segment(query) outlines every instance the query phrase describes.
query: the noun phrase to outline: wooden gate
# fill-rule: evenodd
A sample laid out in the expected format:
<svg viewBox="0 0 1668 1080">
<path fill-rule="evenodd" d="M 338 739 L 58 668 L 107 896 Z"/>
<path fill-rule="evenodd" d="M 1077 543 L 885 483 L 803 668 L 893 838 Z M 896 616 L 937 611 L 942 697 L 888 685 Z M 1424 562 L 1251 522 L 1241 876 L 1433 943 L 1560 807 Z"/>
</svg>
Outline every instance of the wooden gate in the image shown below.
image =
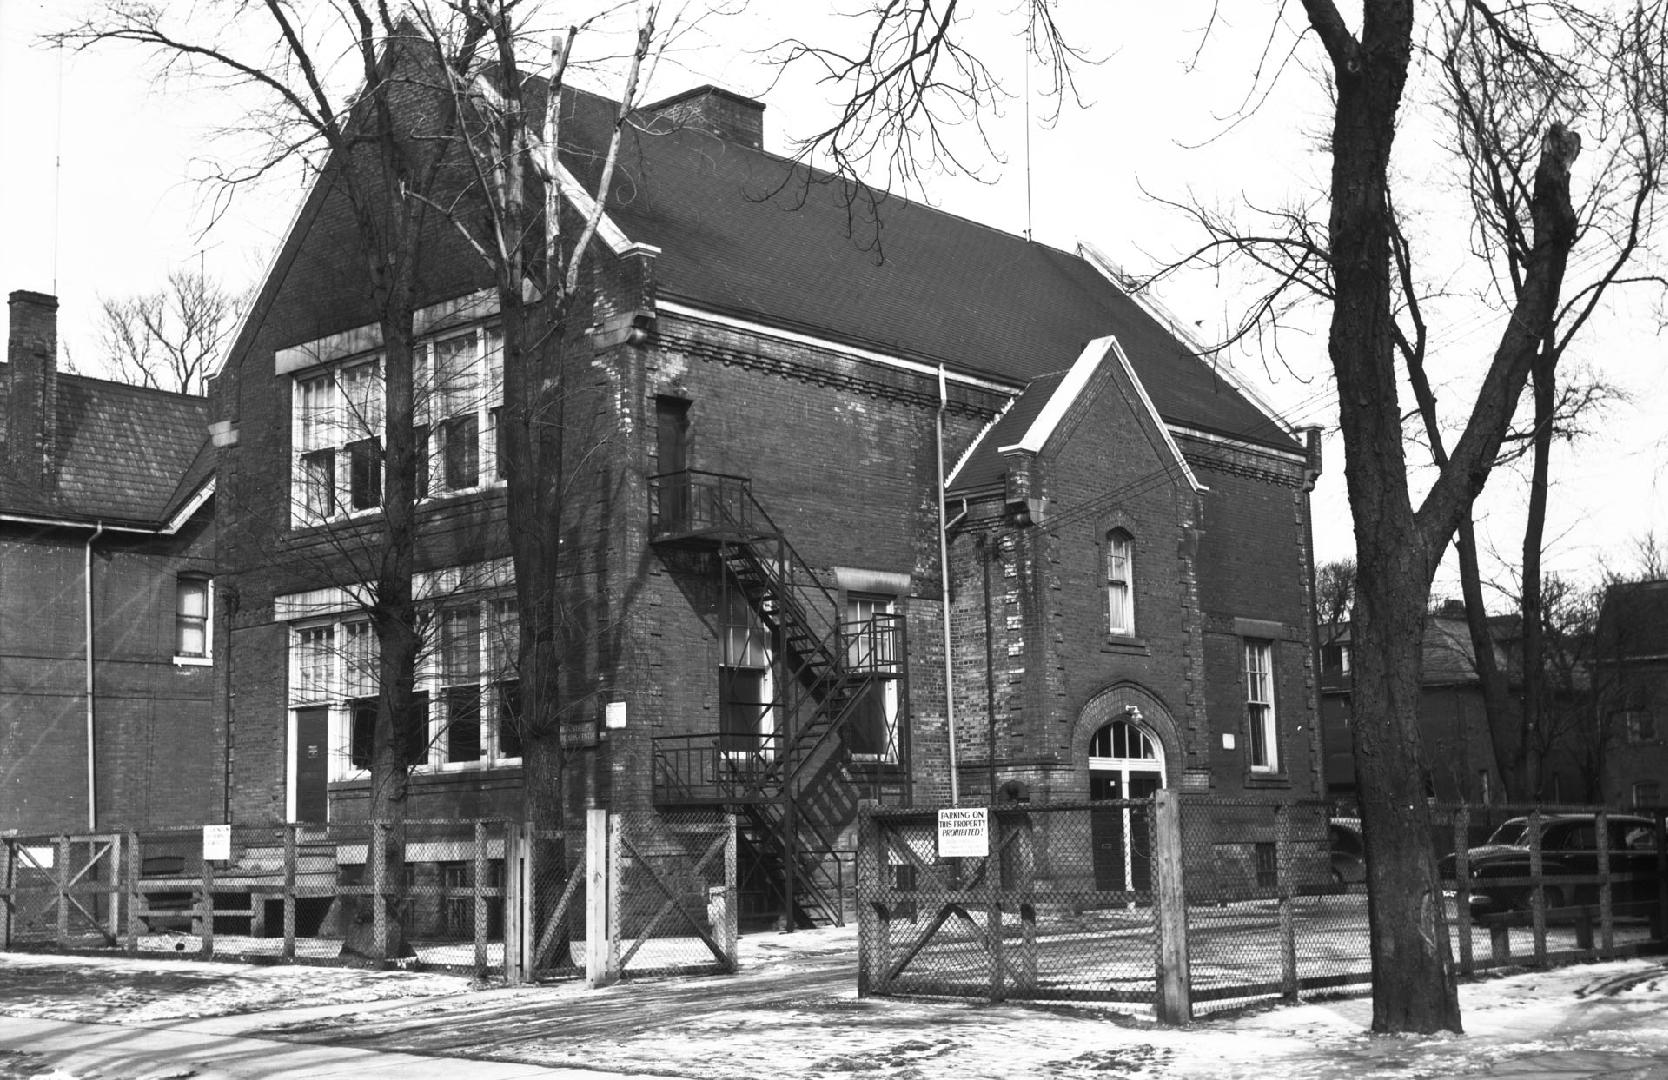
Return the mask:
<svg viewBox="0 0 1668 1080">
<path fill-rule="evenodd" d="M 22 838 L 4 838 L 0 882 L 0 949 L 22 944 L 50 942 L 65 946 L 96 940 L 104 945 L 115 945 L 122 932 L 123 874 L 124 847 L 121 835 L 94 835 Z"/>
</svg>

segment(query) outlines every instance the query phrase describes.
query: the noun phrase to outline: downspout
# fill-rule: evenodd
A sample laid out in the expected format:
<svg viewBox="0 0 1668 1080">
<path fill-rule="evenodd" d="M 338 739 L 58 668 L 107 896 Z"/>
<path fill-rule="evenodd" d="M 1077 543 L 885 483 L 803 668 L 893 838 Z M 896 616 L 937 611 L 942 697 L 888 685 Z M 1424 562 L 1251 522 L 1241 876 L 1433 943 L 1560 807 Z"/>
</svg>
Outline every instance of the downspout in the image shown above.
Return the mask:
<svg viewBox="0 0 1668 1080">
<path fill-rule="evenodd" d="M 944 462 L 944 425 L 947 406 L 947 391 L 944 366 L 941 362 L 938 367 L 939 402 L 936 421 L 936 450 L 938 523 L 941 582 L 945 710 L 948 740 L 948 760 L 951 798 L 952 805 L 959 805 L 959 789 L 953 685 L 953 667 L 950 599 L 950 578 L 948 564 L 948 527 L 945 504 L 946 500 Z"/>
<path fill-rule="evenodd" d="M 84 626 L 86 714 L 85 719 L 87 752 L 86 765 L 87 795 L 87 826 L 89 833 L 97 830 L 97 818 L 95 744 L 96 726 L 94 641 L 93 545 L 105 530 L 100 520 L 86 542 L 84 568 Z"/>
</svg>

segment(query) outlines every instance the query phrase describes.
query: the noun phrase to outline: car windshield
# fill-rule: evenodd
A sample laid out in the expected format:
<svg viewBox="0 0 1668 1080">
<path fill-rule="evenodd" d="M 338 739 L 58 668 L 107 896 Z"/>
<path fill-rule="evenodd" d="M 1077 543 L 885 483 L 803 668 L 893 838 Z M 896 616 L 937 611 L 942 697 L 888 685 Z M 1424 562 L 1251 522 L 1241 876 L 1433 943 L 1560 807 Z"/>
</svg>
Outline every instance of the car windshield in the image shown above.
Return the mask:
<svg viewBox="0 0 1668 1080">
<path fill-rule="evenodd" d="M 1500 825 L 1487 842 L 1492 845 L 1527 845 L 1526 835 L 1528 822 L 1526 818 L 1513 818 Z"/>
</svg>

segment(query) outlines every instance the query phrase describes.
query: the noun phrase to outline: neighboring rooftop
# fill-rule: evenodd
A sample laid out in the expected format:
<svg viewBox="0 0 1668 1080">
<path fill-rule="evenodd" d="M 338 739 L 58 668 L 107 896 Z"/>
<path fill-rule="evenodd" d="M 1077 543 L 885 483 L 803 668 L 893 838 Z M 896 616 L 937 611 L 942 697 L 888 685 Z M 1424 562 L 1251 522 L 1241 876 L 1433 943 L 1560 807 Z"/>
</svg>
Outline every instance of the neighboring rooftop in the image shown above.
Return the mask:
<svg viewBox="0 0 1668 1080">
<path fill-rule="evenodd" d="M 1644 581 L 1612 584 L 1606 590 L 1599 618 L 1597 654 L 1599 660 L 1632 659 L 1668 659 L 1668 580 L 1653 579 Z"/>
<path fill-rule="evenodd" d="M 205 460 L 209 406 L 208 399 L 59 372 L 57 404 L 58 471 L 56 492 L 48 492 L 9 473 L 0 456 L 0 513 L 78 521 L 141 526 L 162 524 L 206 478 L 211 464 Z M 0 363 L 0 423 L 4 422 L 8 393 L 7 365 Z M 189 472 L 199 477 L 191 491 L 180 491 Z"/>
</svg>

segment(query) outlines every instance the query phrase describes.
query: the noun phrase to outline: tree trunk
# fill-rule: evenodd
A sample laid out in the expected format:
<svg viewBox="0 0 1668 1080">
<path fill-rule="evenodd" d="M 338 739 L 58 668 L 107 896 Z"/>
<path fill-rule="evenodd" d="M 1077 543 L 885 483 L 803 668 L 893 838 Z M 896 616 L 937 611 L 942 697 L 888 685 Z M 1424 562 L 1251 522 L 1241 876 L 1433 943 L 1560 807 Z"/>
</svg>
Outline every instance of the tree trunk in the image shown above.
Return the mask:
<svg viewBox="0 0 1668 1080">
<path fill-rule="evenodd" d="M 1497 660 L 1482 591 L 1481 575 L 1473 515 L 1467 512 L 1460 525 L 1456 545 L 1469 634 L 1473 650 L 1475 671 L 1478 675 L 1495 768 L 1504 801 L 1511 802 L 1525 790 L 1522 784 L 1522 754 L 1524 745 L 1520 718 L 1512 711 L 1508 681 Z"/>
<path fill-rule="evenodd" d="M 1555 354 L 1545 345 L 1536 355 L 1532 372 L 1535 413 L 1531 483 L 1522 552 L 1522 726 L 1523 794 L 1538 803 L 1544 797 L 1543 744 L 1546 719 L 1542 547 L 1547 506 L 1549 465 L 1555 405 Z"/>
</svg>

